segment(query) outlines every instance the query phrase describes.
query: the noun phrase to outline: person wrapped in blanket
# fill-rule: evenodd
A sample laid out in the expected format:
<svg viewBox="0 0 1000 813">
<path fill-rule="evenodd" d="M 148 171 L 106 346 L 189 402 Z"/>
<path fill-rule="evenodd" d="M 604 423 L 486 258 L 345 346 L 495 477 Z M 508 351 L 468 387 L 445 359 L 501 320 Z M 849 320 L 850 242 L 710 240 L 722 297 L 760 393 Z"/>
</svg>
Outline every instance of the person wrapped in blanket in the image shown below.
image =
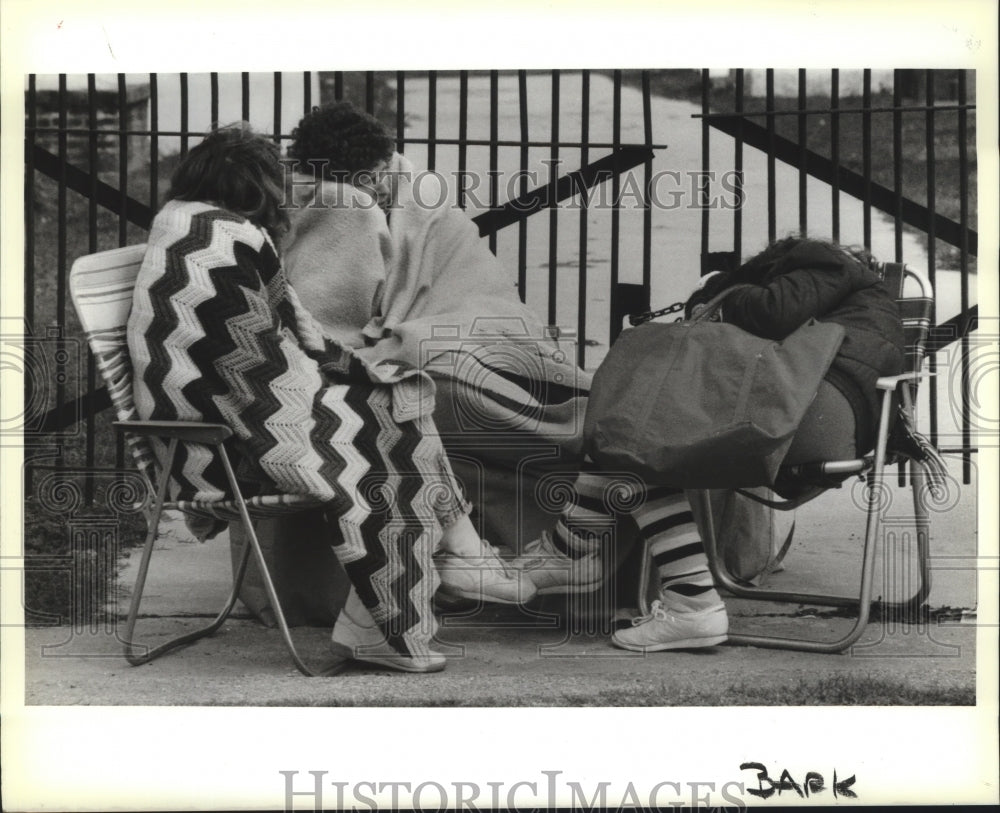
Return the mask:
<svg viewBox="0 0 1000 813">
<path fill-rule="evenodd" d="M 354 355 L 349 345 L 325 334 L 289 285 L 275 245 L 287 227 L 282 169 L 276 144 L 241 124 L 213 131 L 183 158 L 173 176 L 168 201 L 155 217 L 136 284 L 127 337 L 135 372 L 135 400 L 142 419 L 207 421 L 227 424 L 234 431 L 231 450 L 248 493 L 304 494 L 326 504 L 333 548 L 353 587 L 332 633 L 332 647 L 338 655 L 409 672 L 433 672 L 445 667 L 445 657 L 432 648 L 436 625 L 430 601 L 441 580 L 448 579 L 454 591 L 478 597 L 481 573 L 496 560 L 468 519 L 469 510 L 432 423 L 433 385 L 424 374 L 403 363 L 368 362 Z M 220 464 L 203 446 L 187 445 L 173 474 L 176 499 L 223 499 L 226 488 Z M 507 601 L 529 599 L 535 589 L 515 576 L 506 577 Z"/>
<path fill-rule="evenodd" d="M 543 477 L 572 482 L 583 458 L 581 430 L 591 376 L 574 364 L 576 345 L 560 339 L 520 300 L 514 283 L 465 212 L 456 205 L 443 175 L 419 170 L 395 150 L 394 140 L 379 120 L 345 101 L 314 108 L 296 126 L 287 155 L 297 163 L 289 184 L 291 226 L 280 246 L 290 282 L 323 328 L 369 362 L 401 360 L 430 374 L 438 391 L 434 418 L 447 448 L 462 458 L 455 463 L 482 480 L 481 518 L 505 547 L 522 556 L 512 563 L 543 593 L 573 589 L 582 578 L 588 590 L 601 584 L 600 561 L 594 556 L 569 557 L 551 544 L 548 533 L 522 544 L 521 531 L 550 521 L 551 513 L 532 503 Z M 596 475 L 584 490 L 588 505 L 601 503 L 607 482 Z M 508 589 L 483 572 L 483 593 Z M 604 528 L 615 518 L 577 506 Z"/>
</svg>

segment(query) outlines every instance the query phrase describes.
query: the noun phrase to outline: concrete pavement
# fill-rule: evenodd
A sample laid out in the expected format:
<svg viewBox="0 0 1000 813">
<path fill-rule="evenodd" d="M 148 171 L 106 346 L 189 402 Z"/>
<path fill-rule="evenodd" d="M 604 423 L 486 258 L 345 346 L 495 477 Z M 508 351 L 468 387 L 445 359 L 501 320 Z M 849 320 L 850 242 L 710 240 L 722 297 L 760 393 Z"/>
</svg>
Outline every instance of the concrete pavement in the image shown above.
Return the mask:
<svg viewBox="0 0 1000 813">
<path fill-rule="evenodd" d="M 29 704 L 166 705 L 364 706 L 763 705 L 975 702 L 976 508 L 974 486 L 958 490 L 932 517 L 933 586 L 927 618 L 917 624 L 873 618 L 859 644 L 846 654 L 827 655 L 727 646 L 694 652 L 636 654 L 614 649 L 607 640 L 611 622 L 596 599 L 572 608 L 567 597 L 550 597 L 525 609 L 491 606 L 441 618 L 440 638 L 450 661 L 445 672 L 433 675 L 404 675 L 354 665 L 333 678 L 305 679 L 294 669 L 277 631 L 260 625 L 241 607 L 216 635 L 139 668 L 128 667 L 121 655 L 118 637 L 124 624 L 114 619 L 97 629 L 39 628 L 27 630 L 26 699 Z M 222 604 L 229 576 L 229 547 L 225 536 L 201 545 L 180 533 L 163 536 L 154 557 L 138 636 L 150 642 L 206 622 Z M 769 585 L 843 592 L 855 583 L 864 518 L 852 502 L 849 486 L 798 509 L 796 537 L 783 572 L 771 575 Z M 731 629 L 784 633 L 807 626 L 815 638 L 842 636 L 852 622 L 835 610 L 728 599 Z M 316 665 L 327 661 L 328 629 L 304 627 L 293 630 L 305 658 Z M 894 486 L 883 524 L 889 534 L 904 541 L 909 492 Z M 874 594 L 890 597 L 906 579 L 899 555 L 882 556 Z M 132 584 L 136 554 L 123 572 L 123 584 Z"/>
</svg>

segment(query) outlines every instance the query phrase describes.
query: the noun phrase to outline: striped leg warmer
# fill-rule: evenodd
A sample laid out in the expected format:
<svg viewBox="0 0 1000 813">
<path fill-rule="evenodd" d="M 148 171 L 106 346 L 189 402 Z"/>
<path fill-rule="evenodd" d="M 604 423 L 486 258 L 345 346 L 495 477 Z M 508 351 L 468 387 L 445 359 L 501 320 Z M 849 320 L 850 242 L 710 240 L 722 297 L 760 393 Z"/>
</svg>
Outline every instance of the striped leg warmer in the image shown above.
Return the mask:
<svg viewBox="0 0 1000 813">
<path fill-rule="evenodd" d="M 703 544 L 695 524 L 693 514 L 682 490 L 653 488 L 647 492 L 646 502 L 632 514 L 638 524 L 642 537 L 649 542 L 652 558 L 660 579 L 660 597 L 666 607 L 679 612 L 704 610 L 720 603 L 721 599 L 714 586 Z"/>
<path fill-rule="evenodd" d="M 570 502 L 560 515 L 553 532 L 553 542 L 557 549 L 571 558 L 576 559 L 601 551 L 613 538 L 616 522 L 615 516 L 607 503 L 606 486 L 609 481 L 608 477 L 601 474 L 581 472 L 575 481 Z"/>
</svg>

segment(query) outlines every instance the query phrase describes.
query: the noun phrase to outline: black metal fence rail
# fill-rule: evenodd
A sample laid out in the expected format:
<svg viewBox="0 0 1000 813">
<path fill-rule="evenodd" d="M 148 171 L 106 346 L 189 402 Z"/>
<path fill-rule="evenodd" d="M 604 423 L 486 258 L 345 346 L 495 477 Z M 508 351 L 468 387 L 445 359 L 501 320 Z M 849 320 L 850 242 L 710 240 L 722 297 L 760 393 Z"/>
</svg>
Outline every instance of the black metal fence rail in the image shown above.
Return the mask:
<svg viewBox="0 0 1000 813">
<path fill-rule="evenodd" d="M 969 101 L 970 70 L 893 70 L 891 88 L 874 91 L 872 69 L 862 70 L 860 96 L 842 94 L 843 71 L 808 71 L 797 70 L 797 94 L 780 102 L 775 86 L 775 70 L 764 70 L 764 94 L 747 94 L 747 70 L 735 70 L 720 87 L 707 70 L 702 72 L 703 171 L 711 169 L 710 131 L 716 131 L 732 137 L 732 166 L 742 173 L 745 146 L 756 148 L 766 154 L 767 242 L 777 238 L 776 217 L 779 207 L 776 180 L 778 161 L 798 170 L 798 229 L 804 235 L 810 231 L 807 179 L 811 177 L 830 185 L 831 235 L 832 240 L 871 247 L 873 210 L 893 218 L 894 261 L 903 262 L 904 229 L 919 231 L 926 239 L 928 275 L 937 292 L 939 255 L 943 243 L 957 249 L 949 263 L 958 269 L 960 309 L 956 315 L 935 313 L 928 368 L 938 373 L 938 352 L 958 345 L 960 417 L 958 443 L 945 443 L 943 451 L 963 456 L 963 482 L 970 483 L 973 441 L 970 382 L 975 353 L 969 335 L 978 326 L 978 308 L 970 295 L 971 266 L 978 249 L 978 236 L 969 207 L 976 202 L 969 181 L 975 179 L 974 144 L 969 119 L 976 106 Z M 712 245 L 710 221 L 721 213 L 706 206 L 702 210 L 703 273 L 739 264 L 745 241 L 742 212 L 733 212 L 732 246 Z M 843 194 L 862 201 L 862 234 L 843 233 L 841 209 Z M 929 386 L 930 437 L 937 444 L 941 443 L 938 387 Z M 907 163 L 907 143 L 912 148 L 918 128 L 923 156 L 920 179 Z M 808 93 L 808 80 L 819 75 L 827 81 L 830 88 L 820 93 Z M 884 125 L 873 141 L 875 118 Z M 904 125 L 909 125 L 911 138 L 904 142 Z M 949 200 L 948 211 L 942 211 L 942 199 Z M 950 159 L 945 173 L 942 152 Z"/>
</svg>

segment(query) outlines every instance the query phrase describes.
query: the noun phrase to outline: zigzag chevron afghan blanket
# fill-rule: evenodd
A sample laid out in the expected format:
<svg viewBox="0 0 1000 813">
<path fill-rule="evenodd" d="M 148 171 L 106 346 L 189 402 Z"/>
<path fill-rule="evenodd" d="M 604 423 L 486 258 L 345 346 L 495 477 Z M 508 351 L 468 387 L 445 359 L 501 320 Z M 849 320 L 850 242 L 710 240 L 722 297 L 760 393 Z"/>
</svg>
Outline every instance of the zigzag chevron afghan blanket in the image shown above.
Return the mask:
<svg viewBox="0 0 1000 813">
<path fill-rule="evenodd" d="M 288 284 L 270 236 L 242 217 L 203 203 L 171 201 L 156 215 L 137 281 L 128 329 L 129 348 L 135 370 L 135 400 L 141 418 L 160 420 L 201 420 L 224 423 L 233 428 L 232 451 L 239 464 L 239 474 L 258 491 L 303 494 L 328 502 L 341 534 L 334 547 L 361 599 L 398 649 L 415 653 L 426 645 L 429 618 L 421 620 L 438 581 L 430 558 L 440 539 L 441 529 L 468 510 L 431 422 L 433 387 L 423 374 L 397 363 L 369 365 L 323 335 Z M 204 448 L 193 444 L 182 450 L 174 472 L 175 492 L 180 499 L 223 499 L 225 478 L 219 462 Z"/>
</svg>

